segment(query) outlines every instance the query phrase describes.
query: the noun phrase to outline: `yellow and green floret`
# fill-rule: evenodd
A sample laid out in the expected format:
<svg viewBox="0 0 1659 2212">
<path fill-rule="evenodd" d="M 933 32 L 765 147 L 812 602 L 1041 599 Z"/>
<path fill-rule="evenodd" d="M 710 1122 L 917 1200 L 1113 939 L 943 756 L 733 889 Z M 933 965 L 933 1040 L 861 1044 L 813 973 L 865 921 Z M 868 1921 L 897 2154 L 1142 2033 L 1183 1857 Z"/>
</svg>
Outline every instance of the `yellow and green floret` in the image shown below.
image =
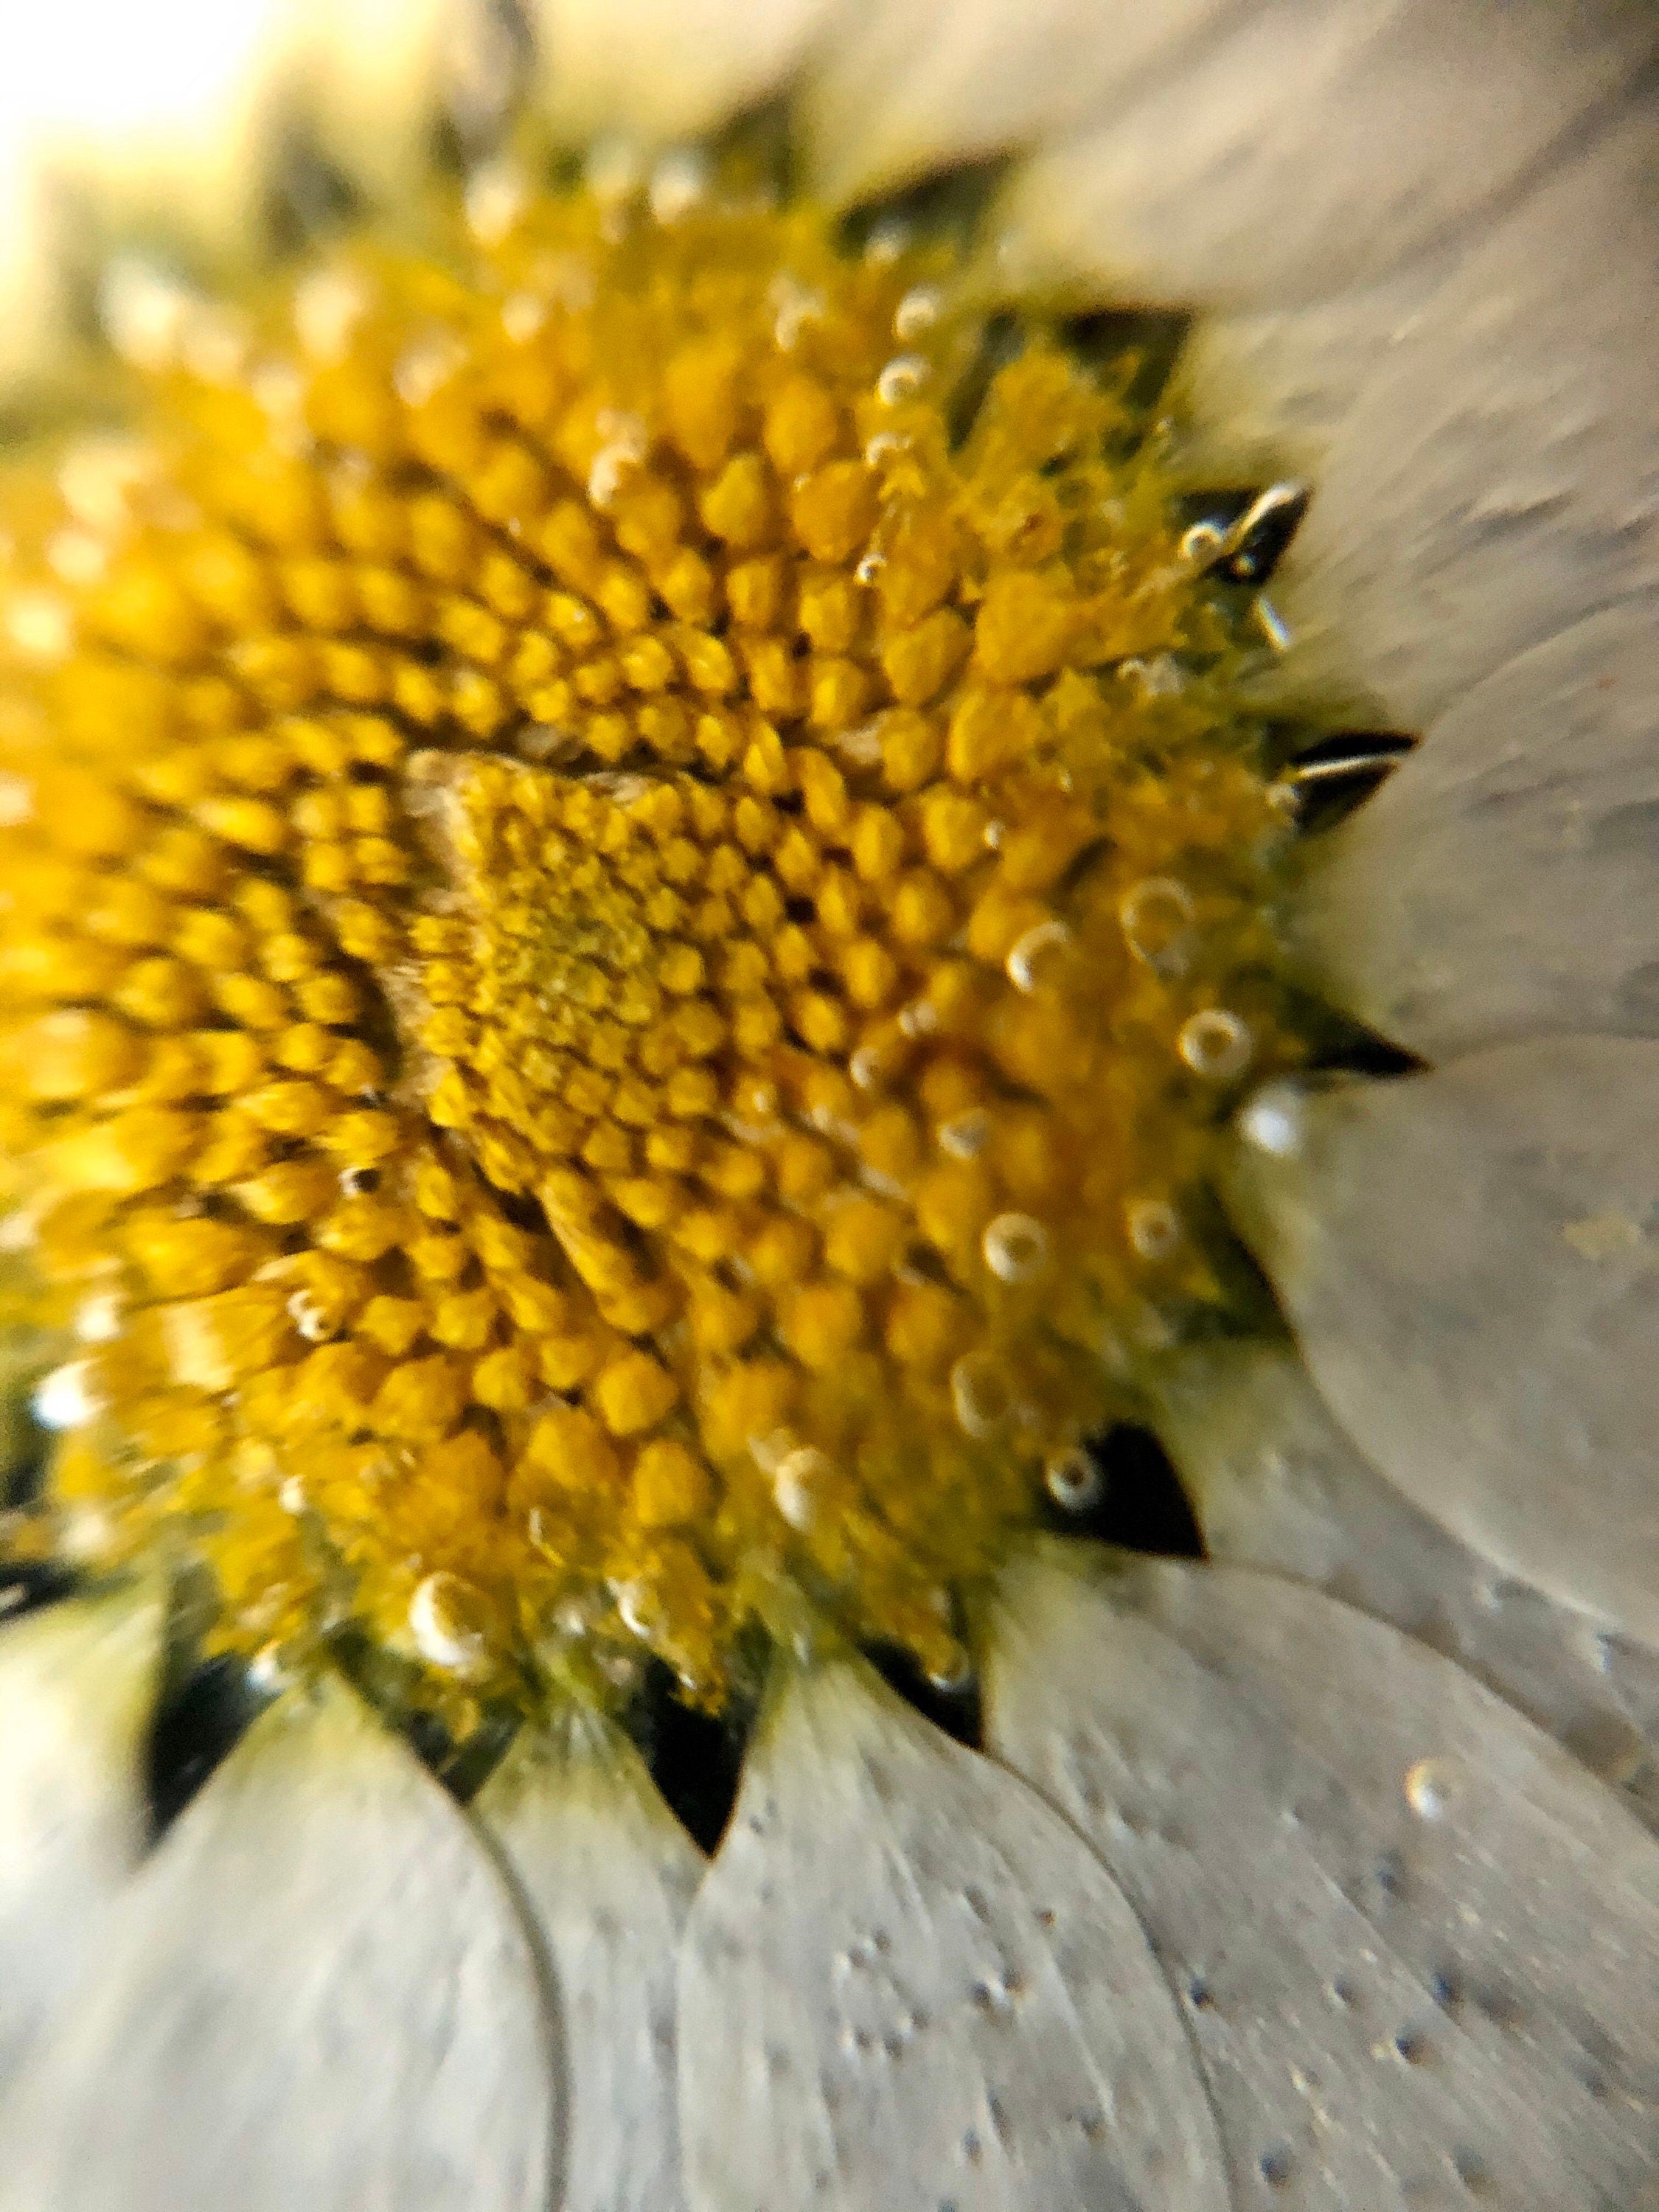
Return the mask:
<svg viewBox="0 0 1659 2212">
<path fill-rule="evenodd" d="M 0 1004 L 8 1320 L 54 1346 L 35 1398 L 54 1455 L 14 1541 L 100 1571 L 159 1553 L 211 1578 L 216 1645 L 300 1670 L 343 1634 L 393 1656 L 451 1720 L 646 1650 L 716 1706 L 746 1638 L 802 1607 L 947 1678 L 961 1667 L 961 1601 L 1046 1505 L 1087 1488 L 1084 1443 L 1120 1410 L 1138 1358 L 1227 1297 L 1196 1214 L 1240 1084 L 1296 1056 L 1270 917 L 1292 833 L 1241 692 L 1241 611 L 1205 569 L 1216 533 L 1188 531 L 1159 431 L 1033 311 L 988 374 L 984 319 L 948 250 L 877 240 L 857 253 L 817 214 L 707 199 L 665 210 L 578 191 L 497 210 L 434 260 L 359 245 L 240 308 L 151 301 L 126 424 L 15 462 L 0 484 L 7 565 L 0 591 Z"/>
</svg>

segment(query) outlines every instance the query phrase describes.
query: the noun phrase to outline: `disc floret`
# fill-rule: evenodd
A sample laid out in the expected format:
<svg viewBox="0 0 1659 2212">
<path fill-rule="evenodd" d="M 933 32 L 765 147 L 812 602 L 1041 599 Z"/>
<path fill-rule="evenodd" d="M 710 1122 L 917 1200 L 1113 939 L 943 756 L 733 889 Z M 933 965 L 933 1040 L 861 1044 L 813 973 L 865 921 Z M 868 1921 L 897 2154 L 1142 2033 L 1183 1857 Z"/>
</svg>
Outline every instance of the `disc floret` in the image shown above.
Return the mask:
<svg viewBox="0 0 1659 2212">
<path fill-rule="evenodd" d="M 1048 1496 L 1073 1508 L 1091 1495 L 1085 1440 L 1113 1415 L 1139 1352 L 1223 1293 L 1189 1209 L 1237 1084 L 1291 1057 L 1267 915 L 1288 829 L 1236 697 L 1232 617 L 1189 541 L 1156 434 L 1035 312 L 994 368 L 982 303 L 941 248 L 847 252 L 821 218 L 739 202 L 602 203 L 580 194 L 526 204 L 455 251 L 455 270 L 363 249 L 312 271 L 259 313 L 191 307 L 138 380 L 137 431 L 14 473 L 3 757 L 9 902 L 0 969 L 14 1093 L 4 1132 L 24 1310 L 66 1350 L 40 1403 L 61 1431 L 48 1496 L 50 1540 L 103 1562 L 168 1540 L 213 1571 L 222 1642 L 291 1662 L 351 1626 L 451 1698 L 527 1694 L 547 1668 L 648 1648 L 717 1703 L 744 1626 L 799 1589 L 854 1636 L 902 1643 L 940 1676 L 960 1664 L 956 1603 Z"/>
</svg>

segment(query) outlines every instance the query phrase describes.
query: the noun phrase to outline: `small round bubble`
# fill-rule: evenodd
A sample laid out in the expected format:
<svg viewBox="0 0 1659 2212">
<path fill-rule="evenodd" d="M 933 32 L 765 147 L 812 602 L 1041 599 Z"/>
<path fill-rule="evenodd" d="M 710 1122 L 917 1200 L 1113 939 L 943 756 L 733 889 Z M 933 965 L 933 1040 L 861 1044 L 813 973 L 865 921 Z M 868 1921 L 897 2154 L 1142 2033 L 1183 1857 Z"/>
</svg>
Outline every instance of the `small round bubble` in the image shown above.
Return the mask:
<svg viewBox="0 0 1659 2212">
<path fill-rule="evenodd" d="M 1131 954 L 1158 974 L 1181 974 L 1190 963 L 1195 908 L 1190 891 L 1177 879 L 1168 876 L 1145 878 L 1125 893 L 1119 908 L 1120 924 Z"/>
<path fill-rule="evenodd" d="M 295 1292 L 288 1301 L 287 1310 L 297 1332 L 309 1342 L 319 1343 L 328 1339 L 334 1332 L 324 1311 L 312 1295 L 302 1290 Z"/>
<path fill-rule="evenodd" d="M 431 1664 L 464 1676 L 479 1672 L 486 1653 L 485 1638 L 476 1623 L 479 1607 L 478 1594 L 463 1578 L 442 1570 L 425 1577 L 414 1591 L 409 1608 L 410 1630 L 418 1650 Z"/>
<path fill-rule="evenodd" d="M 342 270 L 326 267 L 310 273 L 296 285 L 292 302 L 295 331 L 304 351 L 315 362 L 330 364 L 341 357 L 353 331 L 372 303 L 366 286 L 358 278 Z"/>
<path fill-rule="evenodd" d="M 894 333 L 903 343 L 908 343 L 934 325 L 938 321 L 941 305 L 940 295 L 937 289 L 930 286 L 918 286 L 907 292 L 900 301 L 894 315 Z"/>
<path fill-rule="evenodd" d="M 985 1354 L 968 1354 L 957 1360 L 951 1370 L 950 1383 L 953 1407 L 959 1426 L 972 1438 L 981 1440 L 994 1435 L 1007 1419 L 1011 1407 L 1011 1395 L 1006 1376 L 994 1360 Z"/>
<path fill-rule="evenodd" d="M 781 1516 L 789 1525 L 802 1533 L 811 1528 L 817 1521 L 826 1481 L 832 1470 L 826 1455 L 812 1448 L 804 1447 L 787 1452 L 773 1474 L 773 1494 Z"/>
<path fill-rule="evenodd" d="M 939 1146 L 951 1157 L 962 1161 L 975 1159 L 982 1152 L 992 1133 L 992 1121 L 989 1114 L 982 1109 L 975 1109 L 957 1115 L 939 1126 L 937 1134 Z"/>
<path fill-rule="evenodd" d="M 1179 549 L 1182 560 L 1194 566 L 1204 565 L 1218 557 L 1224 550 L 1226 541 L 1225 531 L 1212 520 L 1204 520 L 1191 525 L 1182 537 Z"/>
<path fill-rule="evenodd" d="M 279 1645 L 267 1644 L 255 1653 L 248 1663 L 247 1678 L 252 1687 L 261 1695 L 275 1696 L 289 1685 L 292 1672 Z"/>
<path fill-rule="evenodd" d="M 923 356 L 910 353 L 896 356 L 884 365 L 877 380 L 877 395 L 884 405 L 896 405 L 914 395 L 927 380 L 931 372 L 931 366 Z"/>
<path fill-rule="evenodd" d="M 1272 1157 L 1290 1158 L 1300 1152 L 1304 1135 L 1305 1109 L 1303 1094 L 1296 1085 L 1288 1082 L 1275 1082 L 1264 1086 L 1248 1102 L 1238 1118 L 1238 1131 L 1249 1145 Z"/>
<path fill-rule="evenodd" d="M 1005 965 L 1006 974 L 1018 989 L 1027 995 L 1035 992 L 1039 985 L 1038 965 L 1043 956 L 1058 951 L 1070 941 L 1071 933 L 1062 922 L 1053 918 L 1034 926 L 1019 938 L 1006 956 Z"/>
<path fill-rule="evenodd" d="M 982 1253 L 988 1268 L 1000 1280 L 1012 1285 L 1028 1282 L 1041 1275 L 1048 1263 L 1051 1249 L 1048 1231 L 1042 1223 L 1028 1214 L 1008 1212 L 994 1217 L 982 1233 Z"/>
<path fill-rule="evenodd" d="M 966 1645 L 958 1641 L 953 1644 L 950 1657 L 927 1671 L 927 1680 L 934 1690 L 944 1695 L 959 1695 L 969 1688 L 972 1682 L 974 1671 L 971 1654 Z"/>
<path fill-rule="evenodd" d="M 600 416 L 599 426 L 605 441 L 591 464 L 587 483 L 587 495 L 592 505 L 603 512 L 614 503 L 625 477 L 645 459 L 650 441 L 646 426 L 635 416 L 610 411 Z"/>
<path fill-rule="evenodd" d="M 487 246 L 505 239 L 518 224 L 529 202 L 529 185 L 523 173 L 514 164 L 501 160 L 481 163 L 468 179 L 464 199 L 464 210 L 470 232 Z"/>
<path fill-rule="evenodd" d="M 659 1597 L 647 1583 L 636 1580 L 625 1583 L 616 1591 L 617 1609 L 623 1623 L 632 1635 L 648 1642 L 660 1629 L 664 1611 Z"/>
<path fill-rule="evenodd" d="M 394 373 L 394 385 L 398 397 L 408 407 L 424 405 L 458 372 L 465 359 L 465 349 L 459 339 L 447 333 L 434 337 L 419 338 L 407 347 L 398 358 Z"/>
<path fill-rule="evenodd" d="M 123 1308 L 121 1300 L 112 1292 L 102 1292 L 88 1298 L 77 1308 L 74 1320 L 75 1334 L 82 1342 L 100 1343 L 112 1341 L 118 1336 L 123 1324 Z"/>
<path fill-rule="evenodd" d="M 1403 1790 L 1407 1804 L 1419 1818 L 1437 1820 L 1446 1814 L 1458 1792 L 1462 1776 L 1455 1760 L 1443 1757 L 1424 1759 L 1411 1765 L 1404 1777 Z"/>
<path fill-rule="evenodd" d="M 1172 1256 L 1182 1242 L 1183 1226 L 1179 1213 L 1172 1205 L 1163 1200 L 1143 1199 L 1130 1201 L 1126 1209 L 1126 1224 L 1130 1243 L 1141 1259 L 1158 1262 Z"/>
<path fill-rule="evenodd" d="M 1214 1007 L 1201 1010 L 1188 1018 L 1179 1032 L 1178 1047 L 1182 1060 L 1194 1073 L 1210 1081 L 1230 1081 L 1243 1074 L 1249 1066 L 1255 1047 L 1251 1028 L 1240 1017 L 1224 1008 Z"/>
<path fill-rule="evenodd" d="M 1044 1485 L 1050 1497 L 1062 1510 L 1075 1514 L 1088 1510 L 1098 1500 L 1103 1486 L 1099 1467 L 1091 1455 L 1079 1446 L 1051 1456 L 1044 1468 Z"/>
<path fill-rule="evenodd" d="M 81 1427 L 94 1419 L 99 1408 L 91 1382 L 91 1368 L 86 1361 L 67 1363 L 49 1373 L 37 1386 L 33 1397 L 33 1418 L 41 1427 L 61 1431 Z"/>
<path fill-rule="evenodd" d="M 660 160 L 652 173 L 647 194 L 652 214 L 658 222 L 669 225 L 682 219 L 707 196 L 710 180 L 707 159 L 694 149 L 678 149 Z"/>
</svg>

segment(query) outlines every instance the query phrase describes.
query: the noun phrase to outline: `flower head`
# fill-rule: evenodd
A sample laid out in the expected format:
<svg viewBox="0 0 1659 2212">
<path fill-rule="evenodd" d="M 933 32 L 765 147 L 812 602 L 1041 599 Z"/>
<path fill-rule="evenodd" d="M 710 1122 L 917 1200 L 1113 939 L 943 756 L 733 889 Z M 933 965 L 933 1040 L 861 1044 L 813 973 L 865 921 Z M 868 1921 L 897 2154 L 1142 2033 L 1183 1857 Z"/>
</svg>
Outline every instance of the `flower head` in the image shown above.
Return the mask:
<svg viewBox="0 0 1659 2212">
<path fill-rule="evenodd" d="M 89 1586 L 0 1641 L 21 1711 L 17 1909 L 46 1932 L 0 2032 L 34 2048 L 9 2103 L 19 2205 L 191 2202 L 239 2164 L 248 2203 L 532 2203 L 561 2164 L 571 2202 L 1225 2204 L 1286 2188 L 1330 2203 L 1486 2191 L 1627 2200 L 1653 2141 L 1646 2002 L 1623 1961 L 1653 1950 L 1653 1843 L 1605 1782 L 1641 1785 L 1655 1528 L 1636 1377 L 1652 1344 L 1644 926 L 1643 507 L 1613 489 L 1642 318 L 1584 263 L 1571 319 L 1534 272 L 1592 234 L 1646 158 L 1616 118 L 1578 161 L 1557 147 L 1564 95 L 1591 114 L 1640 42 L 1634 29 L 1486 31 L 1492 126 L 1469 159 L 1452 128 L 1474 63 L 1430 64 L 1424 27 L 1249 14 L 1156 88 L 1161 16 L 1059 84 L 1012 17 L 930 25 L 915 87 L 887 100 L 906 24 L 878 13 L 794 79 L 806 191 L 726 112 L 798 64 L 810 25 L 778 15 L 739 61 L 732 18 L 614 107 L 581 27 L 549 9 L 537 46 L 491 27 L 391 46 L 330 79 L 325 25 L 286 30 L 288 259 L 197 282 L 108 215 L 77 401 L 61 364 L 0 484 L 7 1373 L 51 1450 L 21 1461 L 7 1534 L 26 1571 Z M 133 1772 L 167 1650 L 161 1741 L 216 1684 L 238 1746 L 109 1911 L 110 1960 L 39 2029 L 137 1846 Z M 1130 1534 L 1158 1474 L 1123 1422 L 1160 1432 L 1213 1559 L 1138 1563 L 1054 1529 Z M 995 191 L 895 188 L 1042 131 L 1059 133 Z M 1324 142 L 1358 115 L 1382 183 L 1358 259 L 1337 251 L 1358 171 Z M 372 82 L 375 131 L 351 183 L 324 157 Z M 447 177 L 404 127 L 447 70 Z M 615 115 L 623 136 L 561 168 L 545 136 Z M 1594 347 L 1602 416 L 1556 398 Z"/>
<path fill-rule="evenodd" d="M 1139 352 L 1091 368 L 1042 309 L 993 317 L 958 250 L 875 232 L 859 253 L 811 210 L 776 211 L 734 156 L 728 170 L 516 201 L 493 171 L 442 260 L 359 251 L 307 264 L 265 314 L 131 296 L 123 331 L 143 377 L 133 444 L 75 441 L 15 491 L 9 1045 L 19 1108 L 11 1139 L 37 1321 L 60 1320 L 72 1358 L 38 1396 L 67 1438 L 50 1486 L 83 1561 L 182 1536 L 217 1581 L 220 1644 L 292 1667 L 348 1622 L 437 1678 L 415 1686 L 465 1726 L 477 1696 L 533 1699 L 538 1675 L 643 1644 L 702 1699 L 723 1701 L 738 1639 L 802 1598 L 945 1677 L 964 1665 L 957 1609 L 1044 1494 L 1075 1494 L 1145 1344 L 1225 1316 L 1229 1296 L 1187 1197 L 1204 1188 L 1239 1084 L 1296 1057 L 1273 920 L 1294 828 L 1249 681 L 1269 652 L 1250 586 L 1299 491 L 1279 487 L 1219 521 L 1186 519 L 1165 424 L 1133 398 Z"/>
</svg>

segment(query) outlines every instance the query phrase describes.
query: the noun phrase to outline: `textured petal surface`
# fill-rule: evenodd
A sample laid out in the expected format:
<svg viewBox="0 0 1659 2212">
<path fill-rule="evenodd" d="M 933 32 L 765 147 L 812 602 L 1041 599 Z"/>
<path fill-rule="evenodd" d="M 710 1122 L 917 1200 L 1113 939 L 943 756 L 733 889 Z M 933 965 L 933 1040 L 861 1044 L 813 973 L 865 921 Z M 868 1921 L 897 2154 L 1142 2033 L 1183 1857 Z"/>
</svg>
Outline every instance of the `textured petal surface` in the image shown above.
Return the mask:
<svg viewBox="0 0 1659 2212">
<path fill-rule="evenodd" d="M 1630 604 L 1596 615 L 1514 660 L 1451 708 L 1379 793 L 1330 838 L 1301 899 L 1294 927 L 1306 960 L 1327 994 L 1385 1034 L 1432 1059 L 1481 1043 L 1556 1031 L 1659 1032 L 1659 629 L 1651 607 Z"/>
<path fill-rule="evenodd" d="M 546 1947 L 559 2015 L 568 2098 L 562 2212 L 674 2212 L 681 2203 L 676 2094 L 675 2030 L 677 1945 L 704 1861 L 660 1799 L 629 1741 L 603 1721 L 582 1719 L 559 1741 L 526 1729 L 475 1802 L 473 1812 L 504 1852 Z"/>
<path fill-rule="evenodd" d="M 1659 1643 L 1659 1437 L 1653 1420 L 1653 1378 L 1659 1367 L 1659 1044 L 1638 1040 L 1575 1039 L 1492 1048 L 1425 1076 L 1341 1087 L 1273 1117 L 1259 1100 L 1243 1123 L 1290 1149 L 1242 1151 L 1230 1195 L 1236 1216 L 1279 1289 L 1322 1394 L 1376 1467 L 1424 1511 L 1493 1561 L 1552 1594 Z"/>
<path fill-rule="evenodd" d="M 1382 1618 L 1458 1661 L 1556 1738 L 1627 1802 L 1650 1829 L 1659 1830 L 1659 1652 L 1601 1627 L 1526 1584 L 1506 1577 L 1428 1519 L 1376 1472 L 1329 1414 L 1295 1353 L 1273 1344 L 1237 1341 L 1196 1346 L 1177 1356 L 1157 1380 L 1156 1428 L 1177 1463 L 1211 1556 L 1279 1571 Z"/>
<path fill-rule="evenodd" d="M 459 1814 L 405 1750 L 337 1686 L 314 1706 L 286 1698 L 264 1716 L 177 1823 L 127 1899 L 98 1981 L 24 2075 L 1 2119 L 0 2204 L 12 2212 L 163 2212 L 223 2204 L 253 2212 L 543 2212 L 550 2190 L 551 2061 L 532 1951 L 499 1875 Z"/>
<path fill-rule="evenodd" d="M 538 98 L 556 131 L 575 141 L 619 131 L 655 142 L 696 134 L 775 90 L 835 14 L 835 0 L 780 0 L 758 9 L 725 0 L 527 0 L 538 52 Z"/>
<path fill-rule="evenodd" d="M 163 1604 L 155 1590 L 102 1599 L 73 1601 L 41 1610 L 0 1632 L 0 2082 L 9 2078 L 27 2041 L 98 1953 L 111 1905 L 143 1850 L 146 1826 L 143 1759 L 160 1668 Z"/>
<path fill-rule="evenodd" d="M 988 1742 L 1069 1815 L 1121 1880 L 1185 1996 L 1227 2143 L 1237 2202 L 1324 2209 L 1488 2205 L 1527 2212 L 1611 2212 L 1629 2202 L 1659 2142 L 1659 1848 L 1614 1797 L 1481 1686 L 1394 1630 L 1313 1592 L 1247 1570 L 1143 1562 L 1091 1574 L 1073 1554 L 1012 1572 L 988 1676 Z"/>
<path fill-rule="evenodd" d="M 1472 217 L 1516 182 L 1577 116 L 1626 79 L 1659 41 L 1650 9 L 1593 0 L 1523 9 L 1491 0 L 1272 0 L 1240 11 L 1234 27 L 1139 101 L 1103 103 L 1101 128 L 1037 154 L 1007 205 L 1014 276 L 1097 268 L 1125 283 L 1133 296 L 1176 303 L 1198 299 L 1250 307 L 1306 301 L 1377 280 Z"/>
<path fill-rule="evenodd" d="M 1592 611 L 1659 585 L 1659 387 L 1652 374 L 1651 336 L 1659 311 L 1659 140 L 1641 104 L 1510 214 L 1431 299 L 1360 393 L 1329 450 L 1316 498 L 1279 578 L 1279 604 L 1296 632 L 1307 677 L 1357 675 L 1393 715 L 1417 727 L 1507 660 Z"/>
<path fill-rule="evenodd" d="M 288 0 L 283 73 L 298 86 L 330 155 L 357 182 L 381 198 L 413 185 L 428 156 L 442 91 L 453 83 L 465 92 L 476 71 L 505 73 L 506 55 L 490 42 L 490 11 L 458 0 Z"/>
<path fill-rule="evenodd" d="M 1359 392 L 1410 335 L 1421 308 L 1461 256 L 1455 246 L 1424 256 L 1380 283 L 1299 307 L 1206 314 L 1194 322 L 1176 360 L 1169 386 L 1170 401 L 1189 430 L 1194 472 L 1224 482 L 1266 482 L 1288 470 L 1304 470 L 1317 483 L 1326 453 Z"/>
<path fill-rule="evenodd" d="M 688 2196 L 696 2212 L 764 2212 L 811 2204 L 848 2211 L 1101 2212 L 1226 2206 L 1212 2124 L 1175 2006 L 1123 1898 L 1072 1832 L 1017 1781 L 929 1729 L 858 1662 L 830 1662 L 790 1676 L 762 1723 L 726 1840 L 691 1912 L 683 1961 L 680 2042 Z"/>
<path fill-rule="evenodd" d="M 882 189 L 935 165 L 981 157 L 1075 120 L 1139 82 L 1180 70 L 1190 47 L 1240 11 L 1244 0 L 1035 0 L 1018 9 L 998 0 L 913 0 L 902 6 L 862 0 L 829 42 L 804 95 L 804 118 L 815 180 L 833 195 L 848 198 Z"/>
</svg>

